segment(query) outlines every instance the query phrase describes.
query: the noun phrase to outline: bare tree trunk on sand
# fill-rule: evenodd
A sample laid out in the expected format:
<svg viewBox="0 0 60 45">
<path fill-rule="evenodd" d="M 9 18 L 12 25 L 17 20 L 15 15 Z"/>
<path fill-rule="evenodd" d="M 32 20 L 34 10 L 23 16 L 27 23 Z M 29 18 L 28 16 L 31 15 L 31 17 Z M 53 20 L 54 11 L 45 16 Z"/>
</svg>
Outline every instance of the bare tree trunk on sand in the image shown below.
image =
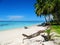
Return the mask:
<svg viewBox="0 0 60 45">
<path fill-rule="evenodd" d="M 30 39 L 34 37 L 41 35 L 39 34 L 45 32 L 45 30 L 41 30 L 33 34 L 28 36 L 29 35 L 23 34 L 22 35 L 27 38 L 24 39 Z"/>
<path fill-rule="evenodd" d="M 26 39 L 30 39 L 40 35 L 40 33 L 46 32 L 44 31 L 46 30 L 50 27 L 48 26 L 47 25 L 47 29 L 43 30 L 39 30 L 39 31 L 35 33 L 30 35 L 22 34 L 25 38 L 26 36 Z"/>
</svg>

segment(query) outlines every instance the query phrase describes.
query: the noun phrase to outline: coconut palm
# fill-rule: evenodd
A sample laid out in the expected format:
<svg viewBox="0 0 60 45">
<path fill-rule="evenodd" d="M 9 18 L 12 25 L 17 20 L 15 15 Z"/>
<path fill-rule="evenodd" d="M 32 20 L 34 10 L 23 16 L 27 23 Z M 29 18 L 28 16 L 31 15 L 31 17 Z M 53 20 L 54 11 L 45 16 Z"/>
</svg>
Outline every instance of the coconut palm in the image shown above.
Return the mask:
<svg viewBox="0 0 60 45">
<path fill-rule="evenodd" d="M 35 4 L 35 11 L 37 15 L 37 16 L 41 16 L 43 13 L 44 8 L 46 0 L 45 1 L 45 2 L 42 0 L 37 0 Z M 45 19 L 47 23 L 46 16 L 45 18 Z"/>
<path fill-rule="evenodd" d="M 56 11 L 56 8 L 58 8 L 60 8 L 55 6 L 57 6 L 58 2 L 57 4 L 58 1 L 60 4 L 60 0 L 56 1 L 58 0 L 36 0 L 35 7 L 35 11 L 38 17 L 39 16 L 44 15 L 45 16 L 46 24 L 47 22 L 46 17 L 48 14 L 49 18 L 49 23 L 51 26 L 50 21 L 50 14 L 54 14 L 52 15 L 56 17 L 55 18 L 57 18 L 56 15 L 57 17 L 56 13 L 59 11 L 59 13 L 60 13 L 60 11 L 57 9 Z M 50 40 L 50 34 L 49 29 L 47 32 L 48 36 L 48 40 Z M 59 5 L 58 4 L 58 6 L 59 6 Z"/>
<path fill-rule="evenodd" d="M 47 0 L 49 1 L 45 0 L 37 0 L 35 4 L 35 11 L 38 17 L 39 16 L 44 15 L 45 17 L 46 22 L 47 22 L 46 17 L 46 15 L 52 14 L 50 13 L 53 11 L 55 4 L 54 5 L 54 0 Z"/>
</svg>

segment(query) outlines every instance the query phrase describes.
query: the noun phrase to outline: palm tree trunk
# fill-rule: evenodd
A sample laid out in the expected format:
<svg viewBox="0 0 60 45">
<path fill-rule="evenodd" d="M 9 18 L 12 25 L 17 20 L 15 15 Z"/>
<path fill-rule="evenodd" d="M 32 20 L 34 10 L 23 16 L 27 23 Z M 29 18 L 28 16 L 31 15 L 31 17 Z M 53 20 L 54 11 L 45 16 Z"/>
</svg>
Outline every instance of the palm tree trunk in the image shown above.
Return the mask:
<svg viewBox="0 0 60 45">
<path fill-rule="evenodd" d="M 46 23 L 47 23 L 46 15 L 45 17 L 44 15 L 45 19 Z"/>
</svg>

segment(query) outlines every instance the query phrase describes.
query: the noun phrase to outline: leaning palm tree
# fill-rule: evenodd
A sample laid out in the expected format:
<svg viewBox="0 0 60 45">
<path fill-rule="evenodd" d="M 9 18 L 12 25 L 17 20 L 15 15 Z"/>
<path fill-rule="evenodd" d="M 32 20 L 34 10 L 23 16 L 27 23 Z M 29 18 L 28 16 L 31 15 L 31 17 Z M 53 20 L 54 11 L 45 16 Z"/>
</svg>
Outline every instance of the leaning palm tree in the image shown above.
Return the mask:
<svg viewBox="0 0 60 45">
<path fill-rule="evenodd" d="M 60 0 L 36 0 L 35 6 L 33 7 L 35 7 L 35 11 L 38 17 L 39 16 L 44 15 L 45 17 L 46 22 L 47 22 L 46 17 L 46 15 L 52 14 L 54 17 L 54 21 L 55 19 L 58 23 L 60 20 Z"/>
<path fill-rule="evenodd" d="M 50 14 L 53 14 L 54 12 L 53 11 L 55 6 L 55 0 L 36 0 L 36 3 L 35 3 L 35 12 L 36 12 L 37 16 L 41 16 L 41 15 L 44 15 L 45 16 L 45 19 L 47 24 L 47 20 L 46 17 L 48 15 L 49 19 L 48 20 L 49 20 L 49 24 L 52 25 L 50 24 Z M 47 33 L 48 35 L 47 36 L 48 36 L 48 40 L 50 40 L 50 38 L 51 36 L 50 36 L 50 31 L 49 31 L 51 28 L 49 30 L 47 30 Z M 52 12 L 53 12 L 53 13 Z"/>
<path fill-rule="evenodd" d="M 50 0 L 37 0 L 35 4 L 35 11 L 38 17 L 39 16 L 44 15 L 45 16 L 45 20 L 47 23 L 46 16 L 50 14 L 51 14 L 52 10 L 53 10 L 55 5 L 54 6 L 54 1 Z"/>
<path fill-rule="evenodd" d="M 35 4 L 35 11 L 37 15 L 37 16 L 41 16 L 43 14 L 45 3 L 43 0 L 39 1 L 41 0 L 37 0 Z M 45 18 L 45 19 L 47 23 L 46 16 Z M 46 1 L 47 0 L 45 0 L 45 1 Z M 45 15 L 44 14 L 44 16 L 45 16 Z"/>
</svg>

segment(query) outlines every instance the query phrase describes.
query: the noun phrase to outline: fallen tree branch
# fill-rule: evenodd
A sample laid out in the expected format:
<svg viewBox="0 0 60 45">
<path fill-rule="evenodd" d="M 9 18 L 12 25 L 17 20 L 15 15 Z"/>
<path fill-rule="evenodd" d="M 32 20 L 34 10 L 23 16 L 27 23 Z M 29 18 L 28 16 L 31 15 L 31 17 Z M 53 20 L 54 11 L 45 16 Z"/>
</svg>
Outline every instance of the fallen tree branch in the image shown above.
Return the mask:
<svg viewBox="0 0 60 45">
<path fill-rule="evenodd" d="M 30 39 L 34 37 L 41 35 L 39 34 L 45 32 L 45 30 L 41 30 L 31 35 L 21 34 L 25 37 L 27 38 L 25 39 Z"/>
</svg>

